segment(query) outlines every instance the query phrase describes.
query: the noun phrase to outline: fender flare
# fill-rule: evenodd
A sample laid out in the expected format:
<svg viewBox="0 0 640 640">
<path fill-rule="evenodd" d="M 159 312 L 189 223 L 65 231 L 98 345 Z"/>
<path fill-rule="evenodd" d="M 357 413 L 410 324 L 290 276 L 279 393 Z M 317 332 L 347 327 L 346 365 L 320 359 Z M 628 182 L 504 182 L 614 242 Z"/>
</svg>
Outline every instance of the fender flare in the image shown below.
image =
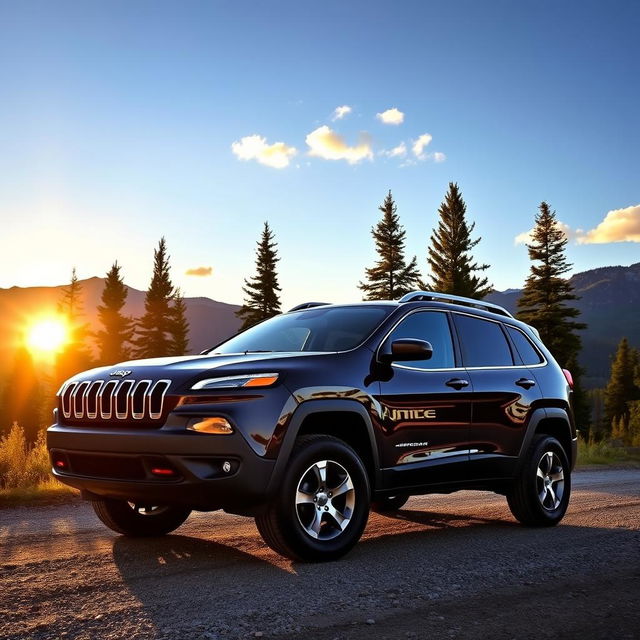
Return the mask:
<svg viewBox="0 0 640 640">
<path fill-rule="evenodd" d="M 363 421 L 367 431 L 373 463 L 373 480 L 376 485 L 371 487 L 372 492 L 380 486 L 381 476 L 379 453 L 373 425 L 369 414 L 363 404 L 355 400 L 349 399 L 318 399 L 304 401 L 295 409 L 279 450 L 273 472 L 267 490 L 267 495 L 272 495 L 277 489 L 284 474 L 300 429 L 305 419 L 311 415 L 331 412 L 350 413 L 357 414 Z"/>
<path fill-rule="evenodd" d="M 561 420 L 566 423 L 567 435 L 572 444 L 575 440 L 572 431 L 570 417 L 565 409 L 558 407 L 540 407 L 535 409 L 530 419 L 519 451 L 517 469 L 520 469 L 524 461 L 524 457 L 530 446 L 538 426 L 542 420 L 551 418 Z M 575 462 L 575 452 L 570 449 L 566 453 L 572 469 Z"/>
</svg>

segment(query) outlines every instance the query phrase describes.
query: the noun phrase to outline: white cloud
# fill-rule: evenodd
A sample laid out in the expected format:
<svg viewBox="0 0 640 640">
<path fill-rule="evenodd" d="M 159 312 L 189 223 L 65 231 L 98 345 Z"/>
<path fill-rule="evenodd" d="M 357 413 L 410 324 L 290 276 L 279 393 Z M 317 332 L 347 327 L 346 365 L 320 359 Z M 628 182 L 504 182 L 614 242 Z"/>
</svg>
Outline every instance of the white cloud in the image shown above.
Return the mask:
<svg viewBox="0 0 640 640">
<path fill-rule="evenodd" d="M 393 148 L 388 150 L 383 150 L 380 154 L 389 157 L 404 157 L 407 152 L 407 148 L 405 143 L 401 142 L 400 144 Z"/>
<path fill-rule="evenodd" d="M 424 153 L 424 149 L 429 145 L 432 140 L 432 136 L 427 133 L 421 135 L 413 142 L 412 147 L 412 151 L 415 157 L 421 160 L 426 160 L 428 156 Z"/>
<path fill-rule="evenodd" d="M 525 232 L 518 234 L 514 239 L 514 244 L 518 245 L 523 244 L 531 244 L 533 237 L 534 228 L 533 228 Z M 570 226 L 565 223 L 561 221 L 557 220 L 556 223 L 556 227 L 560 229 L 563 233 L 567 239 L 572 239 L 575 235 Z"/>
<path fill-rule="evenodd" d="M 352 112 L 352 107 L 347 105 L 343 105 L 336 108 L 333 113 L 332 120 L 334 121 L 342 119 L 347 115 Z"/>
<path fill-rule="evenodd" d="M 273 168 L 280 169 L 287 167 L 291 158 L 298 152 L 295 148 L 287 145 L 283 142 L 276 142 L 269 145 L 265 137 L 255 134 L 256 135 L 246 136 L 239 141 L 233 142 L 231 146 L 233 153 L 241 160 L 247 161 L 252 159 L 262 164 Z"/>
<path fill-rule="evenodd" d="M 396 125 L 400 125 L 404 120 L 404 113 L 399 110 L 395 107 L 393 107 L 383 112 L 375 114 L 379 120 L 385 124 Z"/>
<path fill-rule="evenodd" d="M 433 158 L 436 163 L 440 163 L 445 161 L 446 160 L 446 156 L 444 153 L 440 152 L 434 152 L 433 154 Z"/>
<path fill-rule="evenodd" d="M 309 147 L 309 155 L 329 160 L 345 160 L 350 164 L 356 164 L 365 159 L 373 159 L 373 154 L 370 141 L 366 134 L 362 135 L 359 143 L 355 146 L 348 146 L 342 137 L 332 130 L 327 125 L 323 125 L 314 130 L 306 136 L 306 142 Z"/>
<path fill-rule="evenodd" d="M 586 232 L 579 231 L 577 240 L 578 244 L 595 244 L 619 242 L 640 242 L 640 204 L 634 206 L 630 206 L 622 209 L 612 210 L 608 212 L 602 222 L 597 225 L 594 229 Z"/>
</svg>

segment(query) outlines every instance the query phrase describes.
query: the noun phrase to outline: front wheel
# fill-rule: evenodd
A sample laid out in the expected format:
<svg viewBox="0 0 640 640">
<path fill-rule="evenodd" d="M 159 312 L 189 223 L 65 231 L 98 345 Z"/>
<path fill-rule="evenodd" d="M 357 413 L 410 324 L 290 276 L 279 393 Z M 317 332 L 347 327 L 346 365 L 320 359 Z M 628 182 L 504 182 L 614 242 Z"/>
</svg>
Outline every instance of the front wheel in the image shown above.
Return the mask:
<svg viewBox="0 0 640 640">
<path fill-rule="evenodd" d="M 532 442 L 519 475 L 508 492 L 507 499 L 512 514 L 523 524 L 531 526 L 554 526 L 563 519 L 568 506 L 571 489 L 570 467 L 565 451 L 557 439 L 551 436 L 539 435 Z"/>
<path fill-rule="evenodd" d="M 93 509 L 100 520 L 108 527 L 118 533 L 129 536 L 159 536 L 167 534 L 176 529 L 184 523 L 190 514 L 191 510 L 185 507 L 175 506 L 163 506 L 142 504 L 128 501 L 104 498 L 99 500 L 92 501 Z"/>
<path fill-rule="evenodd" d="M 325 561 L 334 560 L 344 555 L 357 543 L 366 525 L 369 511 L 370 491 L 366 471 L 360 459 L 353 449 L 339 439 L 321 435 L 302 436 L 296 443 L 280 488 L 276 495 L 267 505 L 264 512 L 256 516 L 256 525 L 265 542 L 277 552 L 294 560 L 313 561 Z"/>
</svg>

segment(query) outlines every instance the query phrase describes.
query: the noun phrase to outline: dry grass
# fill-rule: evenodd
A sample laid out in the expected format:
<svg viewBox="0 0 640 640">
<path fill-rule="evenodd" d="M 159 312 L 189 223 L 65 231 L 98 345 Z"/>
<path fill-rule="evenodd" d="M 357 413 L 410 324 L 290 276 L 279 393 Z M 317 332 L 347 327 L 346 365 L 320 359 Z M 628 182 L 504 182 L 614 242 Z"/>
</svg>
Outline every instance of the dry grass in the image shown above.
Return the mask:
<svg viewBox="0 0 640 640">
<path fill-rule="evenodd" d="M 596 442 L 579 438 L 578 443 L 578 453 L 577 466 L 581 467 L 595 465 L 621 465 L 633 467 L 640 466 L 640 455 L 628 451 L 625 447 L 617 446 L 612 446 L 609 442 L 605 441 Z"/>
<path fill-rule="evenodd" d="M 40 433 L 37 440 L 34 444 L 30 444 L 26 441 L 24 430 L 18 425 L 14 423 L 9 433 L 0 439 L 0 506 L 15 506 L 21 504 L 46 504 L 67 501 L 79 493 L 75 490 L 60 483 L 51 476 L 49 456 L 47 451 L 44 431 Z"/>
</svg>

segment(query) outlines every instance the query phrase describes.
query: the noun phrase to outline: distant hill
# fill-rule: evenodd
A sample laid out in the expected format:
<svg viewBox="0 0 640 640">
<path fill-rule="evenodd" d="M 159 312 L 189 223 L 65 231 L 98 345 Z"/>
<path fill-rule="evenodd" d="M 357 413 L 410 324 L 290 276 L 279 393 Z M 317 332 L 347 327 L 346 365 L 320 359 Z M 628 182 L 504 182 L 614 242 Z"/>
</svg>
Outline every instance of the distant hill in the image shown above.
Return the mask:
<svg viewBox="0 0 640 640">
<path fill-rule="evenodd" d="M 576 274 L 570 279 L 580 299 L 575 305 L 583 312 L 579 319 L 589 325 L 583 333 L 583 348 L 581 362 L 587 369 L 586 386 L 603 386 L 608 378 L 611 357 L 621 337 L 626 336 L 634 347 L 640 346 L 640 262 L 628 267 L 617 266 L 599 268 Z M 54 314 L 63 286 L 0 289 L 0 372 L 5 371 L 10 364 L 14 345 L 24 327 L 36 316 L 48 312 Z M 190 327 L 190 353 L 197 353 L 238 332 L 241 323 L 235 315 L 240 306 L 220 302 L 204 297 L 185 299 Z M 104 285 L 104 279 L 96 277 L 81 281 L 87 320 L 94 331 L 98 326 L 97 308 Z M 494 292 L 487 298 L 515 313 L 521 289 L 510 289 L 503 292 Z M 142 316 L 144 309 L 144 292 L 130 287 L 125 313 L 134 317 Z"/>
<path fill-rule="evenodd" d="M 24 329 L 37 316 L 55 313 L 64 286 L 53 287 L 13 287 L 6 289 L 0 288 L 0 370 L 6 370 L 12 357 L 13 347 Z M 220 302 L 204 297 L 185 298 L 186 316 L 190 324 L 190 353 L 197 353 L 238 332 L 241 323 L 235 315 L 240 306 Z M 104 285 L 104 278 L 93 277 L 79 282 L 82 286 L 83 302 L 87 320 L 92 330 L 96 330 L 98 326 L 97 310 Z M 128 299 L 123 313 L 135 317 L 140 317 L 144 312 L 144 292 L 128 287 Z"/>
<path fill-rule="evenodd" d="M 580 321 L 587 323 L 588 327 L 582 334 L 583 348 L 580 361 L 587 370 L 585 382 L 590 387 L 603 386 L 608 380 L 611 358 L 621 338 L 625 335 L 635 347 L 640 346 L 640 262 L 627 267 L 620 266 L 604 267 L 578 273 L 571 277 L 571 281 L 576 293 L 581 298 L 574 304 L 581 312 Z M 517 302 L 521 294 L 520 289 L 512 289 L 502 292 L 493 292 L 486 299 L 503 306 L 513 313 L 517 310 Z"/>
</svg>

